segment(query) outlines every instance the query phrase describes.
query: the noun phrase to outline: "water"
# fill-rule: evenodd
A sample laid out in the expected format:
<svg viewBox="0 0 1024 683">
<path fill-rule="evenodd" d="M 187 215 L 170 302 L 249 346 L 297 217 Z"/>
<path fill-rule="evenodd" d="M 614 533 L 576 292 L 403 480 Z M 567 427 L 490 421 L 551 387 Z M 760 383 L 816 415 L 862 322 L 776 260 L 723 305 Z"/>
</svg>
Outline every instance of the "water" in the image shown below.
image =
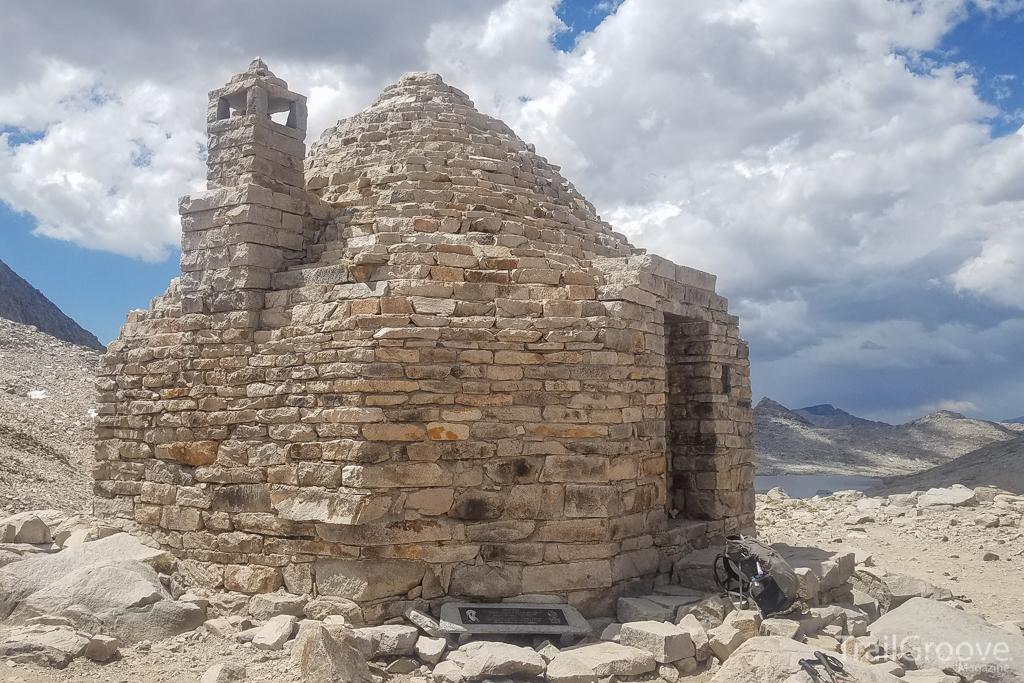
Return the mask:
<svg viewBox="0 0 1024 683">
<path fill-rule="evenodd" d="M 755 476 L 755 489 L 757 493 L 764 493 L 775 487 L 781 487 L 793 498 L 807 498 L 812 497 L 820 491 L 827 491 L 832 492 L 844 490 L 855 490 L 864 491 L 880 483 L 881 479 L 858 475 L 781 475 L 777 476 Z"/>
</svg>

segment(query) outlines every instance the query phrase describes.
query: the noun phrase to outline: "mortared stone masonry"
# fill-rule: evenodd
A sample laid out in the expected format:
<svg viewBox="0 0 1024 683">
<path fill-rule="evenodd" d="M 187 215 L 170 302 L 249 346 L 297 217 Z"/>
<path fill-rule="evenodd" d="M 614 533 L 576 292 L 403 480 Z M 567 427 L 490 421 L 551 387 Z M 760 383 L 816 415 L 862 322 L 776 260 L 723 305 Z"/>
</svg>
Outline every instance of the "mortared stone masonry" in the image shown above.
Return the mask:
<svg viewBox="0 0 1024 683">
<path fill-rule="evenodd" d="M 672 559 L 728 532 L 754 528 L 753 445 L 747 347 L 711 275 L 644 253 L 610 228 L 569 182 L 503 123 L 477 111 L 466 95 L 433 74 L 411 73 L 387 88 L 370 107 L 326 130 L 306 155 L 306 102 L 258 61 L 209 97 L 208 191 L 182 198 L 182 273 L 147 311 L 133 311 L 103 360 L 95 471 L 96 511 L 177 554 L 179 580 L 186 585 L 254 593 L 279 589 L 354 599 L 371 623 L 401 614 L 411 601 L 508 598 L 530 592 L 568 601 L 587 615 L 612 614 L 616 599 L 671 580 Z"/>
</svg>

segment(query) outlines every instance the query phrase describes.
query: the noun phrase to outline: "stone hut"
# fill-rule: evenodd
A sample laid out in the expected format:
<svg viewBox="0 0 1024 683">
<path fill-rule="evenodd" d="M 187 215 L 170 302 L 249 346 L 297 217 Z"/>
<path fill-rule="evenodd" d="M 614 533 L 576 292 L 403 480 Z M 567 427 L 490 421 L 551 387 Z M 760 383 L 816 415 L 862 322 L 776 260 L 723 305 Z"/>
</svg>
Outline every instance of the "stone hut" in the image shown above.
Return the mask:
<svg viewBox="0 0 1024 683">
<path fill-rule="evenodd" d="M 103 361 L 95 472 L 96 512 L 176 553 L 182 584 L 252 593 L 277 590 L 339 596 L 358 602 L 370 623 L 400 614 L 411 601 L 509 598 L 529 593 L 567 601 L 587 615 L 612 613 L 616 599 L 672 580 L 673 559 L 725 533 L 754 527 L 753 448 L 747 347 L 712 276 L 645 253 L 614 232 L 558 170 L 500 121 L 478 112 L 465 94 L 433 74 L 411 73 L 386 89 L 370 107 L 326 130 L 305 155 L 306 101 L 258 60 L 209 97 L 208 191 L 182 198 L 182 273 L 147 311 L 133 311 Z"/>
</svg>

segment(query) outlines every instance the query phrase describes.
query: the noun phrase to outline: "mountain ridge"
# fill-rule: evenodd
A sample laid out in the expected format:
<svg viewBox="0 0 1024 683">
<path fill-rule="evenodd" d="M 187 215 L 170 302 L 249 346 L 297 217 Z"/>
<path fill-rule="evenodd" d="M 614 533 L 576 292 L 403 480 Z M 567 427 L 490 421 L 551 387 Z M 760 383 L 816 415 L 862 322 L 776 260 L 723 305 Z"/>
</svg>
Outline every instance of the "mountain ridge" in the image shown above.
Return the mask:
<svg viewBox="0 0 1024 683">
<path fill-rule="evenodd" d="M 876 495 L 880 492 L 893 493 L 944 487 L 957 483 L 971 487 L 990 486 L 1024 495 L 1024 431 L 1021 436 L 1011 440 L 994 442 L 947 462 L 917 473 L 884 479 L 882 483 L 871 491 L 870 495 Z"/>
<path fill-rule="evenodd" d="M 55 304 L 2 261 L 0 261 L 0 317 L 21 324 L 36 327 L 39 331 L 66 342 L 102 351 L 106 349 L 99 339 L 61 311 Z"/>
<path fill-rule="evenodd" d="M 826 428 L 835 428 L 854 424 L 883 426 L 892 426 L 887 423 L 873 421 L 855 416 L 830 404 L 817 405 L 793 410 L 792 412 L 802 417 L 815 426 Z"/>
<path fill-rule="evenodd" d="M 1016 425 L 973 419 L 948 411 L 939 411 L 900 425 L 890 425 L 856 418 L 854 423 L 831 427 L 816 426 L 797 411 L 793 411 L 766 397 L 754 407 L 754 427 L 758 475 L 812 474 L 845 474 L 881 477 L 911 474 L 942 464 L 992 443 L 1014 440 L 1024 434 Z"/>
</svg>

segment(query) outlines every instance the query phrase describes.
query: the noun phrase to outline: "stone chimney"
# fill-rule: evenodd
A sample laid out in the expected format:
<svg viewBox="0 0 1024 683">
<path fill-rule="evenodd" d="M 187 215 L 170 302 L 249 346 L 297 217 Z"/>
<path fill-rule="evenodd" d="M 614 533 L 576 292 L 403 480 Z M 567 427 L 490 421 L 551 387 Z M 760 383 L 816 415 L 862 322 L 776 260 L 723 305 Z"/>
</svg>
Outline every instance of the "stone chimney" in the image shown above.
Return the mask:
<svg viewBox="0 0 1024 683">
<path fill-rule="evenodd" d="M 183 228 L 180 284 L 184 313 L 213 313 L 236 312 L 247 314 L 243 326 L 255 326 L 273 273 L 305 253 L 304 216 L 310 215 L 304 188 L 303 168 L 307 114 L 306 97 L 288 90 L 286 82 L 276 77 L 258 57 L 245 72 L 234 76 L 224 87 L 210 92 L 207 119 L 208 129 L 207 192 L 181 198 L 179 205 Z M 286 118 L 282 124 L 271 117 Z"/>
</svg>

